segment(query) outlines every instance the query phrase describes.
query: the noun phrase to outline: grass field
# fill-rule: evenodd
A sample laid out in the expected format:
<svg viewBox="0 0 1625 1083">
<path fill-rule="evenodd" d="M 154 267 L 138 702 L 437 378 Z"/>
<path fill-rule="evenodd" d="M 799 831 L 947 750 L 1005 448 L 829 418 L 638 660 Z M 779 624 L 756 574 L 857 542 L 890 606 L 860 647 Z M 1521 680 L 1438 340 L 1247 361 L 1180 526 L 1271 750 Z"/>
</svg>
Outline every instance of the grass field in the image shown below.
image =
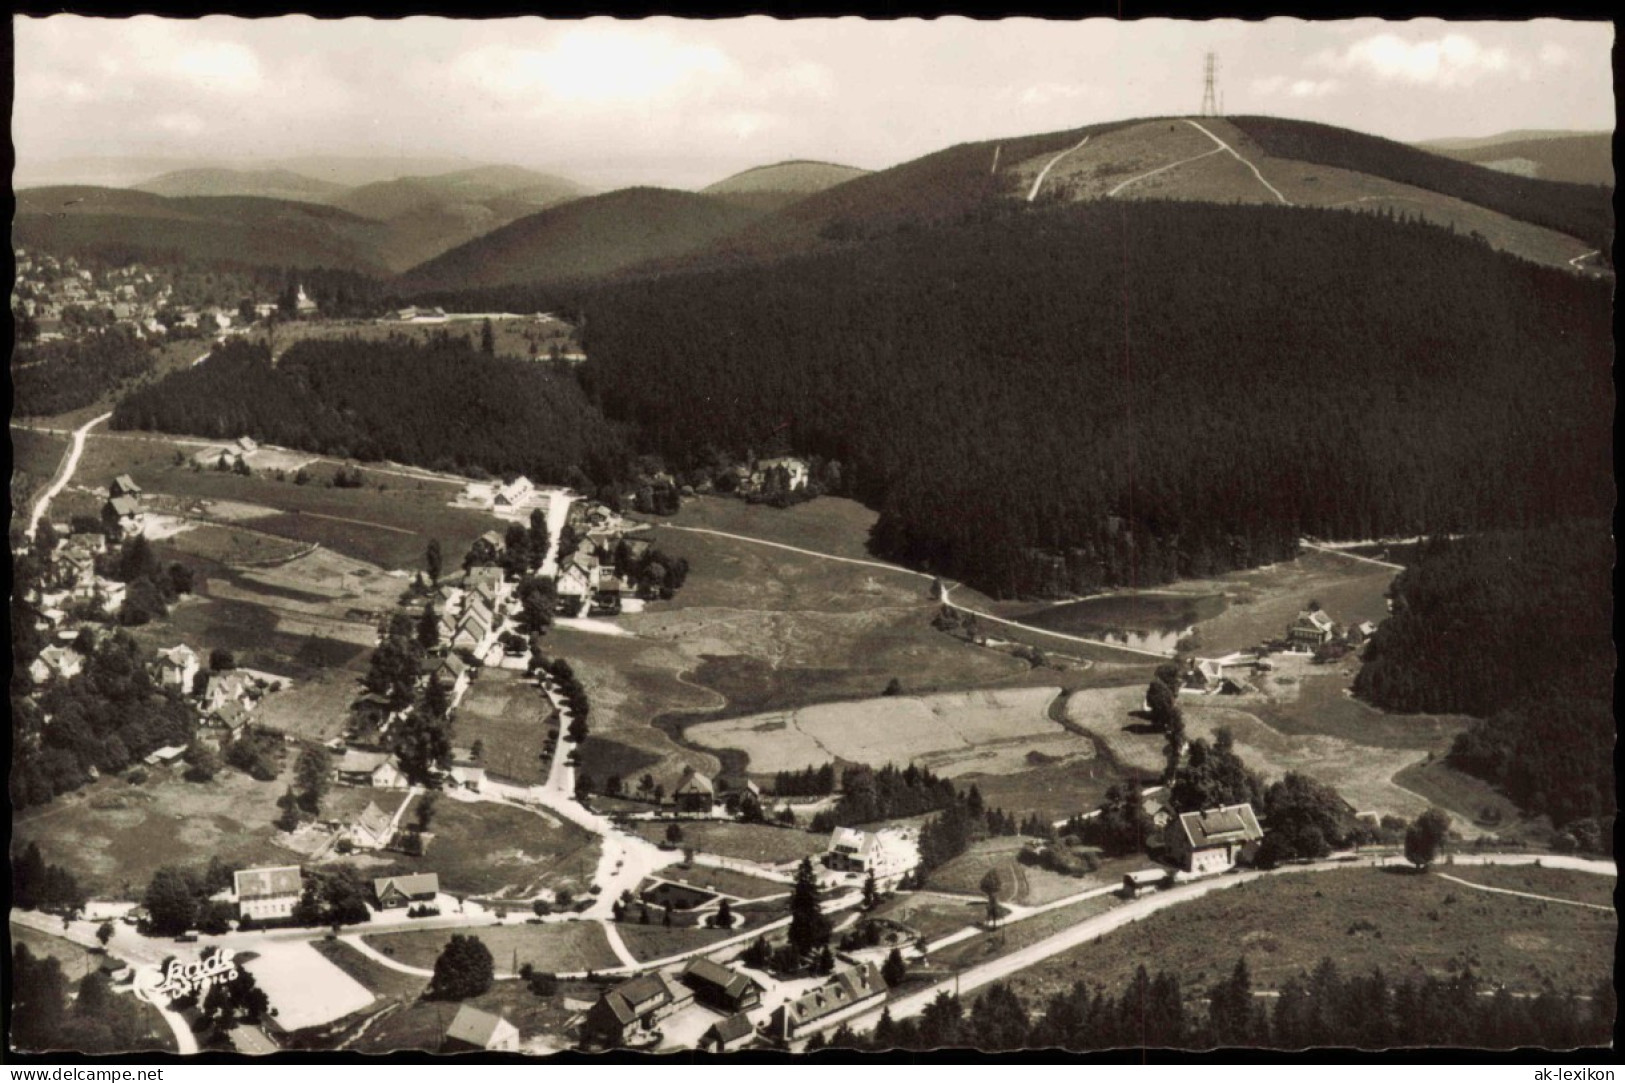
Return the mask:
<svg viewBox="0 0 1625 1083">
<path fill-rule="evenodd" d="M 465 695 L 455 713 L 454 730 L 458 744 L 467 747 L 478 741 L 482 744 L 482 763 L 488 772 L 503 779 L 528 785 L 545 781 L 547 767 L 540 757 L 547 732 L 547 722 L 555 713 L 545 695 L 515 672 L 495 668 L 484 670 Z"/>
<path fill-rule="evenodd" d="M 17 924 L 8 924 L 11 945 L 7 957 L 9 966 L 10 952 L 24 944 L 36 958 L 50 957 L 58 960 L 68 987 L 72 991 L 84 976 L 100 967 L 106 957 L 69 942 Z M 127 1002 L 134 1004 L 145 1028 L 138 1042 L 138 1050 L 153 1050 L 174 1053 L 177 1049 L 173 1034 L 156 1008 L 130 993 L 124 993 Z"/>
<path fill-rule="evenodd" d="M 697 864 L 688 868 L 673 866 L 661 869 L 658 875 L 660 879 L 727 895 L 740 900 L 760 899 L 789 893 L 792 885 L 749 875 L 731 869 L 710 867 Z"/>
<path fill-rule="evenodd" d="M 828 848 L 828 836 L 791 828 L 723 822 L 696 822 L 683 824 L 684 843 L 701 852 L 769 865 L 775 865 L 822 853 Z M 666 825 L 655 823 L 638 823 L 632 827 L 633 832 L 653 842 L 664 842 Z"/>
<path fill-rule="evenodd" d="M 390 862 L 405 871 L 438 872 L 443 891 L 493 899 L 531 899 L 544 889 L 567 888 L 580 896 L 591 885 L 600 849 L 599 839 L 575 825 L 543 811 L 526 810 L 491 802 L 466 802 L 443 799 L 436 804 L 431 827 L 435 837 L 427 854 L 416 858 L 391 853 Z"/>
<path fill-rule="evenodd" d="M 1436 870 L 1461 879 L 1490 887 L 1542 895 L 1600 906 L 1616 906 L 1615 894 L 1618 884 L 1617 878 L 1565 869 L 1529 866 L 1453 865 Z"/>
<path fill-rule="evenodd" d="M 1255 989 L 1278 989 L 1287 978 L 1313 968 L 1324 957 L 1332 957 L 1343 974 L 1365 973 L 1378 966 L 1392 979 L 1432 974 L 1443 978 L 1468 966 L 1491 987 L 1502 983 L 1515 992 L 1538 992 L 1550 981 L 1559 990 L 1587 991 L 1612 974 L 1617 921 L 1612 914 L 1476 892 L 1432 876 L 1368 869 L 1350 869 L 1321 873 L 1282 874 L 1216 892 L 1156 914 L 1024 970 L 1011 984 L 1031 1005 L 1079 980 L 1120 990 L 1140 964 L 1175 971 L 1186 994 L 1201 994 L 1245 956 Z M 1542 870 L 1530 870 L 1538 884 Z"/>
<path fill-rule="evenodd" d="M 935 940 L 981 921 L 986 918 L 986 905 L 984 900 L 952 898 L 925 892 L 895 895 L 871 912 L 872 917 L 886 919 L 908 926 L 927 941 Z"/>
<path fill-rule="evenodd" d="M 1546 818 L 1527 819 L 1514 803 L 1487 783 L 1453 768 L 1442 756 L 1427 762 L 1417 762 L 1395 774 L 1394 782 L 1429 802 L 1452 812 L 1480 829 L 1503 839 L 1526 839 L 1547 843 L 1552 833 Z"/>
<path fill-rule="evenodd" d="M 538 924 L 516 921 L 508 924 L 453 930 L 414 930 L 397 933 L 365 935 L 364 941 L 376 950 L 405 965 L 432 969 L 436 958 L 454 933 L 471 934 L 479 937 L 491 951 L 498 973 L 514 973 L 516 966 L 529 962 L 536 969 L 548 972 L 578 972 L 616 966 L 620 962 L 609 945 L 603 928 L 598 922 L 574 921 Z"/>
<path fill-rule="evenodd" d="M 1027 946 L 1108 910 L 1122 902 L 1116 895 L 1104 895 L 1038 914 L 1006 925 L 992 932 L 984 932 L 931 954 L 932 964 L 952 968 L 973 966 Z M 982 906 L 985 916 L 985 902 Z"/>
<path fill-rule="evenodd" d="M 18 812 L 13 821 L 12 846 L 17 849 L 35 841 L 51 863 L 64 866 L 95 896 L 138 899 L 155 871 L 162 865 L 202 866 L 215 855 L 239 867 L 297 861 L 299 854 L 280 844 L 272 821 L 280 814 L 275 802 L 284 792 L 286 775 L 274 782 L 258 782 L 235 770 L 225 769 L 209 784 L 182 781 L 180 767 L 148 768 L 149 781 L 137 787 L 118 777 L 105 777 L 79 791 L 59 796 L 53 803 Z"/>
<path fill-rule="evenodd" d="M 997 870 L 1001 884 L 1000 899 L 1027 905 L 1040 905 L 1111 882 L 1101 876 L 1071 877 L 1019 862 L 1016 857 L 1029 840 L 1019 837 L 995 837 L 976 841 L 964 853 L 930 873 L 929 886 L 935 890 L 965 894 L 981 894 L 980 882 L 989 870 Z"/>
<path fill-rule="evenodd" d="M 49 484 L 69 447 L 69 438 L 14 426 L 10 430 L 12 458 L 11 506 L 22 515 L 27 514 L 35 499 Z"/>
<path fill-rule="evenodd" d="M 712 748 L 736 748 L 748 755 L 751 771 L 763 773 L 798 769 L 836 760 L 874 765 L 914 763 L 950 777 L 972 769 L 985 773 L 1018 773 L 1029 766 L 1028 753 L 1035 752 L 1058 759 L 1088 759 L 1094 752 L 1090 742 L 1052 722 L 1047 709 L 1060 689 L 1040 687 L 927 696 L 892 696 L 845 703 L 832 703 L 691 726 L 685 733 L 690 740 Z"/>
<path fill-rule="evenodd" d="M 662 925 L 660 915 L 656 912 L 651 915 L 651 924 L 619 923 L 617 929 L 628 952 L 640 962 L 647 962 L 702 948 L 742 934 L 746 929 L 737 921 L 731 930 L 713 929 L 695 926 L 674 926 L 668 929 Z M 736 911 L 736 919 L 746 916 Z"/>
<path fill-rule="evenodd" d="M 825 497 L 784 509 L 749 504 L 743 500 L 718 496 L 707 496 L 685 501 L 678 515 L 654 521 L 683 527 L 705 529 L 741 535 L 855 559 L 877 559 L 868 550 L 867 541 L 879 514 L 854 501 L 835 497 Z"/>
</svg>

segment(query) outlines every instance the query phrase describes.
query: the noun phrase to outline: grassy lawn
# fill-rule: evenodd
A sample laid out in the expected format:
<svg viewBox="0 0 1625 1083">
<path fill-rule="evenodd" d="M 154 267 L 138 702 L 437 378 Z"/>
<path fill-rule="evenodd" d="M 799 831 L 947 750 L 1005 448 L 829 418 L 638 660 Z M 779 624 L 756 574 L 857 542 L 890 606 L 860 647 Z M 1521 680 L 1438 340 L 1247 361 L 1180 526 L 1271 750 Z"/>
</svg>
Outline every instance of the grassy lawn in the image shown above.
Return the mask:
<svg viewBox="0 0 1625 1083">
<path fill-rule="evenodd" d="M 992 774 L 970 773 L 957 776 L 956 783 L 964 788 L 976 784 L 988 806 L 1002 809 L 1020 818 L 1032 812 L 1051 822 L 1098 807 L 1107 791 L 1120 778 L 1114 766 L 1102 757 L 1043 766 L 1011 774 Z"/>
<path fill-rule="evenodd" d="M 442 798 L 436 805 L 430 830 L 436 835 L 426 855 L 419 857 L 391 854 L 390 861 L 402 871 L 437 872 L 444 891 L 486 898 L 529 899 L 544 889 L 566 887 L 580 895 L 590 886 L 600 847 L 598 839 L 581 828 L 543 811 L 531 811 L 491 802 L 470 803 Z"/>
<path fill-rule="evenodd" d="M 516 921 L 508 924 L 457 930 L 413 930 L 399 933 L 369 934 L 363 938 L 374 949 L 406 965 L 432 969 L 436 958 L 454 933 L 477 935 L 491 951 L 496 969 L 499 973 L 514 973 L 516 965 L 529 963 L 538 970 L 549 972 L 578 972 L 616 966 L 620 962 L 609 945 L 603 928 L 598 922 L 578 921 L 537 924 Z"/>
<path fill-rule="evenodd" d="M 60 962 L 64 978 L 71 990 L 89 973 L 99 968 L 106 957 L 69 942 L 17 924 L 8 924 L 12 951 L 19 945 L 25 945 L 36 958 L 51 957 Z M 145 1027 L 135 1047 L 140 1050 L 154 1050 L 172 1053 L 177 1052 L 174 1035 L 156 1008 L 130 993 L 121 993 L 135 1008 Z"/>
<path fill-rule="evenodd" d="M 897 895 L 883 903 L 872 912 L 872 916 L 906 925 L 928 941 L 937 939 L 985 919 L 986 909 L 984 901 L 969 899 L 951 899 L 925 892 Z"/>
<path fill-rule="evenodd" d="M 981 933 L 932 954 L 931 961 L 934 966 L 957 968 L 973 966 L 1035 943 L 1112 908 L 1121 901 L 1116 895 L 1106 895 L 1085 900 L 1008 924 L 995 931 Z M 985 903 L 980 906 L 985 915 Z"/>
<path fill-rule="evenodd" d="M 478 741 L 482 744 L 482 762 L 488 772 L 503 779 L 527 785 L 545 781 L 548 769 L 540 757 L 547 732 L 547 722 L 555 713 L 545 695 L 515 672 L 501 669 L 485 669 L 469 689 L 455 712 L 455 731 L 457 744 L 467 747 Z"/>
<path fill-rule="evenodd" d="M 409 1001 L 417 999 L 426 988 L 429 979 L 397 971 L 375 961 L 356 949 L 338 940 L 319 939 L 311 942 L 312 947 L 347 975 L 362 985 L 381 1000 Z"/>
<path fill-rule="evenodd" d="M 682 823 L 683 843 L 701 852 L 770 865 L 775 865 L 822 853 L 828 848 L 828 837 L 797 829 L 726 822 Z M 631 829 L 637 834 L 655 843 L 664 842 L 666 825 L 657 823 L 638 823 Z"/>
<path fill-rule="evenodd" d="M 751 537 L 843 557 L 872 560 L 878 559 L 868 552 L 867 541 L 879 514 L 854 501 L 835 497 L 823 497 L 785 509 L 749 504 L 743 500 L 719 496 L 707 496 L 685 501 L 677 516 L 651 520 L 684 527 L 708 529 Z"/>
<path fill-rule="evenodd" d="M 696 864 L 691 867 L 672 866 L 659 871 L 658 875 L 661 879 L 727 895 L 742 900 L 759 899 L 788 893 L 793 885 L 751 876 L 731 869 L 709 867 Z"/>
<path fill-rule="evenodd" d="M 1430 974 L 1444 977 L 1468 966 L 1491 987 L 1502 983 L 1515 992 L 1539 992 L 1549 980 L 1559 990 L 1586 992 L 1612 973 L 1617 922 L 1612 914 L 1477 892 L 1432 876 L 1368 869 L 1350 869 L 1321 873 L 1281 874 L 1214 893 L 1156 914 L 1024 970 L 1011 984 L 1032 1005 L 1080 980 L 1119 990 L 1142 963 L 1175 971 L 1186 994 L 1197 994 L 1231 971 L 1238 957 L 1246 957 L 1255 989 L 1277 989 L 1286 980 L 1331 957 L 1345 975 L 1380 968 L 1392 979 Z M 1528 870 L 1538 885 L 1542 870 Z"/>
<path fill-rule="evenodd" d="M 1248 707 L 1262 720 L 1283 733 L 1308 736 L 1325 735 L 1385 749 L 1444 751 L 1456 735 L 1466 729 L 1471 720 L 1463 716 L 1388 713 L 1346 694 L 1360 665 L 1355 661 L 1343 665 L 1329 666 L 1305 665 L 1301 670 L 1294 696 Z"/>
<path fill-rule="evenodd" d="M 262 564 L 290 558 L 304 550 L 305 546 L 297 542 L 223 524 L 193 522 L 185 529 L 163 540 L 165 547 L 181 555 L 222 564 Z"/>
<path fill-rule="evenodd" d="M 71 443 L 67 437 L 12 426 L 10 430 L 11 449 L 13 458 L 12 475 L 12 507 L 20 509 L 31 508 L 34 499 L 48 486 Z"/>
<path fill-rule="evenodd" d="M 17 849 L 37 841 L 48 861 L 66 867 L 95 896 L 138 899 L 158 867 L 165 865 L 202 867 L 215 854 L 238 867 L 296 862 L 301 855 L 277 842 L 284 837 L 272 825 L 288 774 L 273 782 L 259 782 L 236 770 L 224 769 L 210 784 L 184 782 L 179 767 L 148 768 L 149 782 L 138 786 L 110 776 L 46 805 L 20 811 L 13 820 L 12 847 Z"/>
<path fill-rule="evenodd" d="M 655 960 L 698 949 L 742 934 L 746 929 L 737 921 L 731 930 L 722 930 L 694 926 L 690 927 L 675 926 L 667 928 L 660 924 L 661 918 L 655 912 L 649 925 L 622 923 L 617 925 L 617 931 L 630 954 L 640 962 Z M 736 912 L 736 918 L 745 916 Z"/>
<path fill-rule="evenodd" d="M 1034 866 L 1023 865 L 1016 858 L 1028 840 L 1018 837 L 997 837 L 976 841 L 962 854 L 931 873 L 928 886 L 937 890 L 967 894 L 981 894 L 980 882 L 989 870 L 997 870 L 1001 880 L 1000 899 L 1028 905 L 1039 905 L 1084 891 L 1103 882 L 1097 877 L 1071 877 Z"/>
<path fill-rule="evenodd" d="M 1477 826 L 1502 838 L 1532 838 L 1545 841 L 1551 834 L 1548 821 L 1526 821 L 1517 806 L 1488 783 L 1451 767 L 1443 757 L 1437 757 L 1430 762 L 1413 764 L 1395 775 L 1395 782 L 1432 803 L 1455 813 Z"/>
</svg>

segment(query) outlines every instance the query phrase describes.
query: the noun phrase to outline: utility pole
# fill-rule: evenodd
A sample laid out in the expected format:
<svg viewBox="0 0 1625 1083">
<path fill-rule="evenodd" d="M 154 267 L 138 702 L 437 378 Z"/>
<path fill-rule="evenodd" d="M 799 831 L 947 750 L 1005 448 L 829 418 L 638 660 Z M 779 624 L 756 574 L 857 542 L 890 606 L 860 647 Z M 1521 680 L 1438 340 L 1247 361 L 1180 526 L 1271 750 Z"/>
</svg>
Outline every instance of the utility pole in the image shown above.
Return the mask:
<svg viewBox="0 0 1625 1083">
<path fill-rule="evenodd" d="M 1204 92 L 1200 111 L 1200 115 L 1206 117 L 1219 115 L 1219 109 L 1216 91 L 1216 78 L 1218 67 L 1216 54 L 1210 51 L 1205 54 L 1204 63 Z"/>
</svg>

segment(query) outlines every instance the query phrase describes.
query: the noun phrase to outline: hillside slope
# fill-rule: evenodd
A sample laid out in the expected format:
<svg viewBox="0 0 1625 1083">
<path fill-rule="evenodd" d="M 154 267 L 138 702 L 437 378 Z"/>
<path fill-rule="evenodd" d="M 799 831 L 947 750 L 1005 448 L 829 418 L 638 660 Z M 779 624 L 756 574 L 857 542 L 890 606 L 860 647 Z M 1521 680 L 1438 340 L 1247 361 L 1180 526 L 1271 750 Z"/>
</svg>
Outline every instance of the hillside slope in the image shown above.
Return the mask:
<svg viewBox="0 0 1625 1083">
<path fill-rule="evenodd" d="M 209 196 L 252 196 L 293 201 L 324 202 L 344 190 L 343 186 L 282 169 L 244 170 L 217 168 L 201 168 L 169 172 L 133 186 L 135 190 L 168 197 Z"/>
<path fill-rule="evenodd" d="M 321 267 L 380 273 L 385 270 L 378 254 L 387 241 L 386 227 L 335 208 L 315 204 L 244 196 L 170 198 L 131 190 L 88 187 L 58 187 L 19 190 L 13 229 L 14 243 L 61 253 L 89 251 L 117 252 L 126 257 L 161 263 L 175 259 L 264 266 Z"/>
<path fill-rule="evenodd" d="M 1527 163 L 1534 168 L 1528 175 L 1547 180 L 1612 187 L 1616 181 L 1612 157 L 1612 133 L 1584 133 L 1580 134 L 1554 134 L 1522 139 L 1510 138 L 1463 147 L 1437 144 L 1423 144 L 1424 149 L 1443 156 L 1509 172 L 1520 172 L 1513 163 Z"/>
<path fill-rule="evenodd" d="M 869 174 L 868 170 L 825 162 L 794 160 L 744 170 L 700 190 L 705 194 L 721 197 L 737 205 L 767 211 L 780 209 L 809 195 Z"/>
<path fill-rule="evenodd" d="M 757 212 L 732 206 L 714 197 L 665 189 L 631 188 L 577 200 L 522 218 L 412 269 L 401 280 L 402 289 L 473 288 L 546 281 L 565 281 L 611 274 L 648 261 L 679 256 L 730 235 L 758 217 Z"/>
</svg>

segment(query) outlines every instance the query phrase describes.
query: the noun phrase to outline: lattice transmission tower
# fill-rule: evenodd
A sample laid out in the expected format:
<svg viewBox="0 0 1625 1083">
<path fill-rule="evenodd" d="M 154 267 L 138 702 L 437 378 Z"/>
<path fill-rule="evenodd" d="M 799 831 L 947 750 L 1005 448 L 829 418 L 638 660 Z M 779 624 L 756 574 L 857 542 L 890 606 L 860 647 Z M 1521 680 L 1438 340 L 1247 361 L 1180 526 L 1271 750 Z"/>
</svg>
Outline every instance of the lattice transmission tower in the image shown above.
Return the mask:
<svg viewBox="0 0 1625 1083">
<path fill-rule="evenodd" d="M 1209 52 L 1204 55 L 1204 91 L 1200 113 L 1204 117 L 1221 115 L 1216 89 L 1216 78 L 1218 70 L 1218 61 L 1215 53 Z"/>
</svg>

